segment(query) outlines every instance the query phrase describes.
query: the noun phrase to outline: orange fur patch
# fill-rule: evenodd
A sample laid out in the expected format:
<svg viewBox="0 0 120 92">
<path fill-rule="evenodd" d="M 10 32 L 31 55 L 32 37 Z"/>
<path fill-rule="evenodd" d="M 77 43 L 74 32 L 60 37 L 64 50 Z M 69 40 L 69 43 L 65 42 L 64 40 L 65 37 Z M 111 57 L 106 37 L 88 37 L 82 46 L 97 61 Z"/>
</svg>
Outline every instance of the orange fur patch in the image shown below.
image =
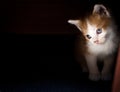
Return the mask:
<svg viewBox="0 0 120 92">
<path fill-rule="evenodd" d="M 87 22 L 88 20 L 91 25 L 96 25 L 96 27 L 101 29 L 101 28 L 105 30 L 108 26 L 108 24 L 109 26 L 112 21 L 110 17 L 105 16 L 101 16 L 97 14 L 91 14 L 91 15 L 86 18 L 85 16 L 85 19 L 80 19 L 79 22 L 80 20 L 79 24 L 79 28 L 80 27 L 83 34 L 84 35 L 86 35 L 87 31 Z"/>
</svg>

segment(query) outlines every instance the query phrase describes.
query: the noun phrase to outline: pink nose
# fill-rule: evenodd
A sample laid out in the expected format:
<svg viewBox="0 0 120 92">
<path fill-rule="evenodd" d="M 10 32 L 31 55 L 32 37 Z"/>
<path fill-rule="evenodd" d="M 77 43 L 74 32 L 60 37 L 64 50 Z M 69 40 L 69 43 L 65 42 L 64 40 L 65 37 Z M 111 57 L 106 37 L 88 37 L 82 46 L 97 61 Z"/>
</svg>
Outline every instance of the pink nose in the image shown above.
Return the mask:
<svg viewBox="0 0 120 92">
<path fill-rule="evenodd" d="M 94 41 L 94 43 L 99 43 L 99 40 L 95 40 L 97 41 Z"/>
</svg>

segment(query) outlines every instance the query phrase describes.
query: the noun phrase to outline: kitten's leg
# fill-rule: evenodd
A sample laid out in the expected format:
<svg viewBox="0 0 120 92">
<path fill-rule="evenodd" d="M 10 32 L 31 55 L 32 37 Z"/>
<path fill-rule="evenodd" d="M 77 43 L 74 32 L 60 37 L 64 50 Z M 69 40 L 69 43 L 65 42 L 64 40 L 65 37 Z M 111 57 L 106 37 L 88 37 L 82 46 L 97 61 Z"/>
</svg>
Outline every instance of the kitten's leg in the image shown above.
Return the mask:
<svg viewBox="0 0 120 92">
<path fill-rule="evenodd" d="M 92 55 L 86 55 L 86 57 L 85 55 L 86 59 L 89 71 L 89 79 L 95 81 L 99 80 L 100 78 L 100 73 L 98 69 L 97 62 L 97 57 Z"/>
<path fill-rule="evenodd" d="M 105 58 L 104 62 L 104 66 L 103 66 L 101 79 L 104 80 L 110 80 L 112 77 L 112 71 L 111 71 L 114 59 L 114 57 L 110 57 L 112 56 Z"/>
<path fill-rule="evenodd" d="M 75 58 L 78 63 L 79 63 L 82 70 L 82 72 L 85 72 L 83 73 L 88 72 L 87 63 L 86 65 L 85 57 L 83 55 L 79 54 L 75 54 Z"/>
<path fill-rule="evenodd" d="M 88 72 L 88 70 L 87 65 L 85 61 L 81 61 L 81 65 L 80 63 L 82 70 L 82 72 Z"/>
<path fill-rule="evenodd" d="M 79 56 L 79 63 L 82 69 L 82 72 L 85 72 L 83 73 L 88 72 L 87 63 L 86 65 L 85 57 L 81 56 L 80 58 Z"/>
</svg>

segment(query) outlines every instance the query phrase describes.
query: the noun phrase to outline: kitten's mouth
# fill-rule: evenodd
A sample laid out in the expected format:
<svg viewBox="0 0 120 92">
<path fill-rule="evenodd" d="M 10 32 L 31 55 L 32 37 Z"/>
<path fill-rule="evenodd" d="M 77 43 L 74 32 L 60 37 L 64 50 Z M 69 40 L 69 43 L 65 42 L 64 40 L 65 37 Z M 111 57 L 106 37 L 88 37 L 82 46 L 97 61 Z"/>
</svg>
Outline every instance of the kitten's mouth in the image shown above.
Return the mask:
<svg viewBox="0 0 120 92">
<path fill-rule="evenodd" d="M 97 40 L 93 42 L 96 44 L 103 44 L 105 42 L 99 42 L 101 41 Z"/>
<path fill-rule="evenodd" d="M 100 43 L 99 40 L 95 40 L 94 42 L 95 44 L 99 44 Z"/>
</svg>

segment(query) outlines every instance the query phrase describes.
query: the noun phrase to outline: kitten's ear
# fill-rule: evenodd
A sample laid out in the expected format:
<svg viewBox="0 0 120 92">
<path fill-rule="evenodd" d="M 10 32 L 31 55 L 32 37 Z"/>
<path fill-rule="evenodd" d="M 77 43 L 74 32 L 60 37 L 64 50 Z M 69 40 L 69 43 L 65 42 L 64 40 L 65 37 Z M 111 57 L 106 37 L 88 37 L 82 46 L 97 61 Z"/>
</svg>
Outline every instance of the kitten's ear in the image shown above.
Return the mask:
<svg viewBox="0 0 120 92">
<path fill-rule="evenodd" d="M 79 25 L 80 24 L 80 20 L 68 20 L 68 23 L 75 25 L 81 32 L 81 29 Z"/>
<path fill-rule="evenodd" d="M 79 20 L 68 20 L 68 23 L 76 25 L 79 25 Z"/>
<path fill-rule="evenodd" d="M 101 16 L 105 16 L 110 17 L 110 13 L 109 12 L 104 5 L 100 4 L 96 4 L 94 5 L 93 14 L 99 14 Z"/>
</svg>

